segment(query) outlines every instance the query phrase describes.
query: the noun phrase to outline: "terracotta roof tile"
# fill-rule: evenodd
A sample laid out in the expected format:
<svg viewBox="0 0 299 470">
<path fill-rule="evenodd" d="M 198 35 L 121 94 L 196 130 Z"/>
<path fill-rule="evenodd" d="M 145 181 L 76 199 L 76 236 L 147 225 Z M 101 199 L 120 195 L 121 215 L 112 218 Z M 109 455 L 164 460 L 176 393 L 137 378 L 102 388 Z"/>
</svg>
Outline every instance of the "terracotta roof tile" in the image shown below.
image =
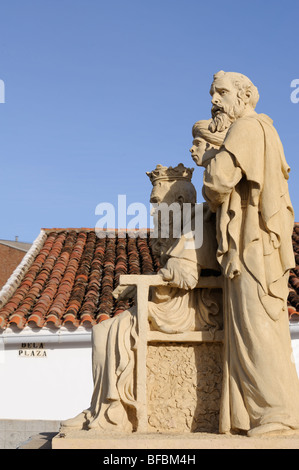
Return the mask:
<svg viewBox="0 0 299 470">
<path fill-rule="evenodd" d="M 99 239 L 93 229 L 52 229 L 46 231 L 47 235 L 44 243 L 16 290 L 0 310 L 0 329 L 4 329 L 9 325 L 15 325 L 21 329 L 28 325 L 40 327 L 47 326 L 58 327 L 69 324 L 74 326 L 85 325 L 90 326 L 116 315 L 133 305 L 133 300 L 123 301 L 116 301 L 112 295 L 112 291 L 119 283 L 119 276 L 123 274 L 152 274 L 157 272 L 160 266 L 151 249 L 150 231 L 147 231 L 145 238 L 123 232 L 114 238 L 109 237 L 108 232 Z M 290 272 L 288 305 L 289 317 L 291 321 L 299 321 L 299 225 L 295 224 L 292 239 L 296 263 L 296 267 Z"/>
<path fill-rule="evenodd" d="M 158 265 L 151 253 L 149 231 L 145 239 L 129 237 L 126 233 L 124 237 L 111 238 L 108 234 L 99 239 L 93 229 L 55 229 L 47 231 L 47 237 L 41 249 L 16 290 L 7 302 L 0 310 L 0 330 L 13 323 L 21 329 L 28 324 L 40 327 L 47 325 L 57 327 L 69 323 L 75 326 L 83 324 L 92 325 L 123 311 L 132 305 L 132 301 L 116 301 L 112 295 L 112 291 L 119 283 L 119 275 L 124 274 L 153 273 L 157 271 Z"/>
</svg>

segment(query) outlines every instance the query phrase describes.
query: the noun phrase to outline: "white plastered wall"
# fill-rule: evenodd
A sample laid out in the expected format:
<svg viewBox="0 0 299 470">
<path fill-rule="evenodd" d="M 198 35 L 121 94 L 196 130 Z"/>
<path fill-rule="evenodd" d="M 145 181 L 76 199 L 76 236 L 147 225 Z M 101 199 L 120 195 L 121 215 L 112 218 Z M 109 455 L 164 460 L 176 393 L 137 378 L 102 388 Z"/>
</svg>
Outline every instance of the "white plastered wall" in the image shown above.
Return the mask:
<svg viewBox="0 0 299 470">
<path fill-rule="evenodd" d="M 49 330 L 33 330 L 27 327 L 20 333 L 7 329 L 5 333 L 0 335 L 0 374 L 1 378 L 0 397 L 0 419 L 19 420 L 63 420 L 74 416 L 89 407 L 93 389 L 92 368 L 91 332 L 81 327 L 71 332 L 63 328 L 54 333 Z M 291 326 L 293 355 L 299 377 L 299 324 Z M 38 348 L 27 349 L 29 356 L 19 355 L 23 343 L 34 343 L 37 347 L 41 341 L 47 355 L 35 356 L 30 356 L 32 349 L 36 352 Z"/>
<path fill-rule="evenodd" d="M 93 388 L 92 373 L 91 340 L 91 332 L 80 328 L 71 333 L 61 330 L 55 334 L 44 329 L 36 331 L 27 328 L 18 334 L 8 330 L 0 336 L 0 374 L 1 378 L 0 397 L 0 419 L 33 420 L 63 420 L 74 416 L 89 406 Z M 32 342 L 36 346 L 43 345 L 43 349 L 31 347 Z M 26 349 L 22 347 L 24 343 L 30 347 Z M 39 349 L 41 355 L 36 355 Z M 23 354 L 25 349 L 27 354 Z"/>
<path fill-rule="evenodd" d="M 290 325 L 290 329 L 292 341 L 293 355 L 293 359 L 295 363 L 298 375 L 299 377 L 299 321 L 298 323 L 294 323 Z"/>
</svg>

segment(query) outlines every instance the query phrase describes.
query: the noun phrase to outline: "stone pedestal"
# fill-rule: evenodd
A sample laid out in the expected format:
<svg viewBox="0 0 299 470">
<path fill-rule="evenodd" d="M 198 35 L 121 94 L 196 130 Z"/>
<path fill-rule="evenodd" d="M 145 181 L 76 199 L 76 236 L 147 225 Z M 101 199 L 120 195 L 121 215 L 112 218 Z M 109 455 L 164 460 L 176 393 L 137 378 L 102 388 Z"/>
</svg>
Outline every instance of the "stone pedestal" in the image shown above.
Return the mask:
<svg viewBox="0 0 299 470">
<path fill-rule="evenodd" d="M 298 435 L 251 438 L 244 436 L 223 435 L 207 433 L 162 434 L 153 433 L 141 434 L 133 433 L 129 435 L 125 434 L 105 434 L 99 431 L 89 430 L 91 431 L 73 431 L 66 434 L 62 433 L 58 434 L 52 441 L 52 449 L 100 449 L 108 451 L 111 449 L 119 451 L 115 455 L 121 455 L 120 450 L 132 450 L 132 456 L 135 450 L 173 449 L 173 456 L 175 456 L 177 450 L 216 449 L 299 449 L 299 437 Z"/>
</svg>

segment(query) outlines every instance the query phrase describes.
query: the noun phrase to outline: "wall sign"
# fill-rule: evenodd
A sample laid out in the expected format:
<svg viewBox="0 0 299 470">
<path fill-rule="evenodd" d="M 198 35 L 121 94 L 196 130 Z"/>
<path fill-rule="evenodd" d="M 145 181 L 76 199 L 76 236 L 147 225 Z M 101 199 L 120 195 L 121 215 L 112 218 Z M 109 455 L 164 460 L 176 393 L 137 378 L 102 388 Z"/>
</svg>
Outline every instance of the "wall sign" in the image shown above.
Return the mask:
<svg viewBox="0 0 299 470">
<path fill-rule="evenodd" d="M 19 357 L 38 357 L 43 358 L 47 357 L 47 352 L 44 347 L 44 343 L 22 343 L 20 348 L 18 352 Z"/>
</svg>

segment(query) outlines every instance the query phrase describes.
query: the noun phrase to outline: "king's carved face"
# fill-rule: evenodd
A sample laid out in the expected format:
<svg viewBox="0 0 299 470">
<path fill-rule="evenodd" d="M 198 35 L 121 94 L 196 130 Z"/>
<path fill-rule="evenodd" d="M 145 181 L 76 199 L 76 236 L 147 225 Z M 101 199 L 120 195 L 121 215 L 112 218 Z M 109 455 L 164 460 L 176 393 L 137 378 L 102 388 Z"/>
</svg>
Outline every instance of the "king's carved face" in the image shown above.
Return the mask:
<svg viewBox="0 0 299 470">
<path fill-rule="evenodd" d="M 191 181 L 183 180 L 173 180 L 159 179 L 154 182 L 150 198 L 150 202 L 157 207 L 162 203 L 169 206 L 173 204 L 173 203 L 177 203 L 181 205 L 184 203 L 196 204 L 196 191 Z"/>
<path fill-rule="evenodd" d="M 159 204 L 163 202 L 169 205 L 175 202 L 174 194 L 171 190 L 172 183 L 170 181 L 162 180 L 158 180 L 154 182 L 153 187 L 150 198 L 150 202 L 153 204 Z"/>
<path fill-rule="evenodd" d="M 212 132 L 223 131 L 229 127 L 233 122 L 244 114 L 246 106 L 243 100 L 238 95 L 238 89 L 229 77 L 225 76 L 220 78 L 216 78 L 212 84 L 210 92 L 212 99 L 212 122 L 209 128 Z"/>
</svg>

